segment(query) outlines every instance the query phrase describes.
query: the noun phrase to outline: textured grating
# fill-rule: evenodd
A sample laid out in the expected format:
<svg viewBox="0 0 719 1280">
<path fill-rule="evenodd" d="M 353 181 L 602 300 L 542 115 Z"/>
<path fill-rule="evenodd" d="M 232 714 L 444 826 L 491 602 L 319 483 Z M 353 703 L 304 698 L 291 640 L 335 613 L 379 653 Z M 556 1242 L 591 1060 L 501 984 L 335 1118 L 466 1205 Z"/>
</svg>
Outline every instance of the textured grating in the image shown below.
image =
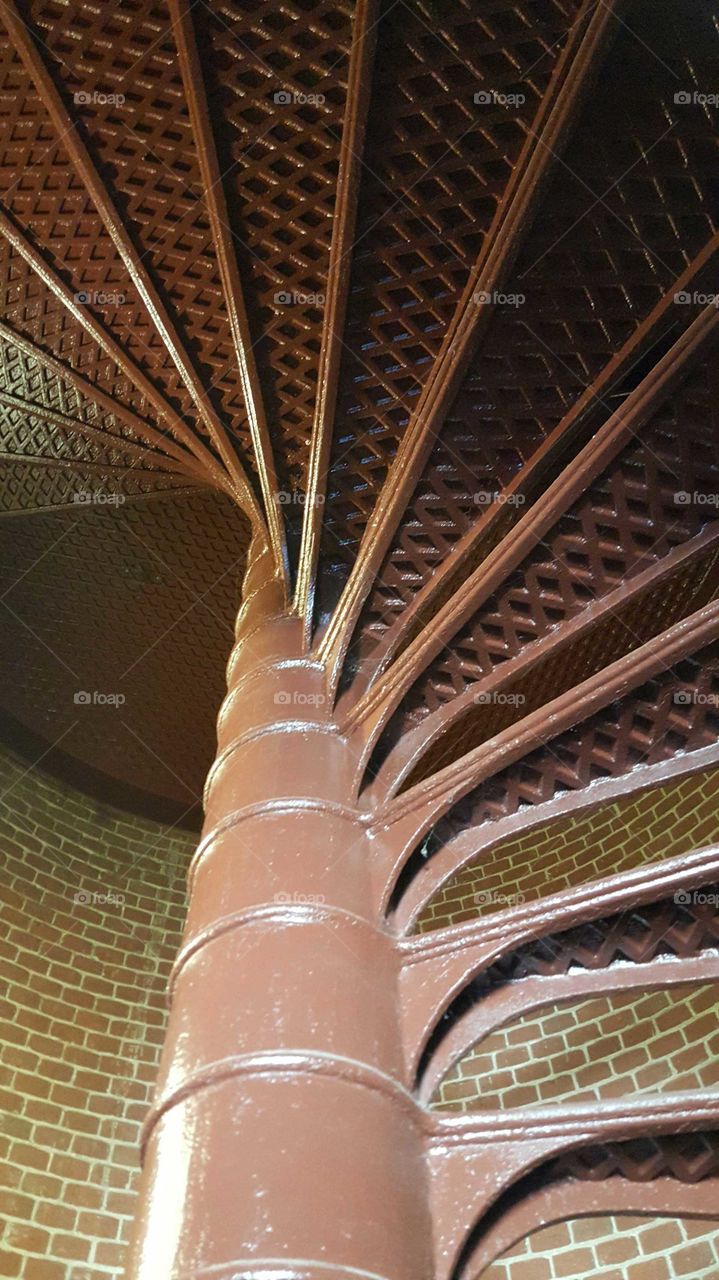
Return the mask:
<svg viewBox="0 0 719 1280">
<path fill-rule="evenodd" d="M 622 1143 L 611 1143 L 588 1147 L 564 1155 L 557 1160 L 554 1170 L 556 1176 L 580 1178 L 594 1181 L 617 1176 L 636 1181 L 645 1181 L 660 1177 L 674 1178 L 687 1183 L 696 1183 L 708 1177 L 715 1177 L 719 1171 L 719 1135 L 715 1132 L 673 1135 L 639 1139 Z"/>
<path fill-rule="evenodd" d="M 333 603 L 390 462 L 489 226 L 544 92 L 569 24 L 579 8 L 574 0 L 490 2 L 479 11 L 466 0 L 431 12 L 423 4 L 388 6 L 380 30 L 353 265 L 325 520 L 323 614 Z M 523 96 L 519 104 L 474 104 L 477 91 Z"/>
<path fill-rule="evenodd" d="M 178 410 L 190 416 L 191 403 L 168 353 L 90 197 L 75 172 L 43 104 L 12 47 L 3 40 L 0 66 L 2 101 L 6 108 L 0 121 L 0 193 L 4 207 L 42 251 L 46 259 L 88 310 L 113 334 L 141 368 L 153 378 Z M 22 289 L 4 243 L 0 290 L 9 293 L 21 313 L 27 308 L 29 320 L 34 319 L 38 337 L 50 344 L 53 329 L 70 329 L 72 344 L 83 342 L 76 323 L 58 301 L 42 300 L 55 316 L 41 315 Z M 84 351 L 89 377 L 100 376 L 105 357 Z M 15 318 L 15 306 L 4 304 L 2 314 L 12 324 Z M 33 294 L 43 296 L 35 281 L 31 282 Z"/>
<path fill-rule="evenodd" d="M 544 803 L 566 792 L 581 790 L 597 779 L 615 777 L 718 741 L 719 733 L 719 651 L 715 643 L 694 656 L 677 663 L 672 670 L 653 679 L 569 731 L 551 739 L 469 793 L 435 827 L 433 840 L 441 844 L 460 830 L 494 820 L 524 808 Z"/>
<path fill-rule="evenodd" d="M 114 471 L 103 468 L 101 472 L 84 466 L 79 461 L 67 469 L 50 468 L 42 464 L 33 464 L 25 460 L 17 462 L 4 459 L 0 479 L 0 515 L 71 504 L 77 510 L 90 503 L 99 506 L 120 506 L 139 496 L 173 489 L 183 485 L 183 479 L 159 472 L 148 475 L 139 475 L 129 464 Z"/>
<path fill-rule="evenodd" d="M 249 452 L 249 433 L 228 320 L 203 193 L 195 142 L 191 132 L 167 4 L 154 2 L 150 8 L 139 1 L 109 8 L 85 2 L 65 3 L 31 0 L 25 8 L 53 59 L 53 69 L 73 104 L 94 157 L 100 165 L 111 194 L 178 327 L 187 348 L 196 358 L 207 392 L 242 445 Z M 185 412 L 189 403 L 182 392 Z"/>
<path fill-rule="evenodd" d="M 580 613 L 586 607 L 682 545 L 718 516 L 712 497 L 719 489 L 719 424 L 716 417 L 716 396 L 708 370 L 701 369 L 660 409 L 654 419 L 568 511 L 506 583 L 452 640 L 451 651 L 432 667 L 426 682 L 416 688 L 409 702 L 412 715 L 452 698 L 469 684 Z"/>
<path fill-rule="evenodd" d="M 33 406 L 38 411 L 32 414 L 8 401 L 2 401 L 2 442 L 4 450 L 63 458 L 83 457 L 96 458 L 101 455 L 111 463 L 120 463 L 127 455 L 123 448 L 123 440 L 134 442 L 134 433 L 117 417 L 89 399 L 69 381 L 11 343 L 0 339 L 0 392 Z M 70 424 L 78 424 L 79 429 L 88 427 L 104 437 L 90 444 Z M 67 429 L 61 429 L 50 415 L 58 414 L 69 421 Z M 159 465 L 143 458 L 143 466 Z"/>
<path fill-rule="evenodd" d="M 153 416 L 153 410 L 128 376 L 72 318 L 59 300 L 31 270 L 23 258 L 5 240 L 0 240 L 0 299 L 3 319 L 19 336 L 28 338 L 43 350 L 60 359 L 68 366 L 99 387 L 103 392 L 148 420 Z"/>
<path fill-rule="evenodd" d="M 198 410 L 118 248 L 137 257 L 178 334 L 179 352 L 237 447 L 243 466 L 271 483 L 272 452 L 294 568 L 322 342 L 338 351 L 339 379 L 315 598 L 325 622 L 387 471 L 521 153 L 538 117 L 581 0 L 381 1 L 365 141 L 360 100 L 346 101 L 351 47 L 361 21 L 352 0 L 218 0 L 192 9 L 187 35 L 195 39 L 228 213 L 227 243 L 236 255 L 247 310 L 250 378 L 272 445 L 257 464 L 236 357 L 202 174 L 204 140 L 194 137 L 168 0 L 123 0 L 109 8 L 81 0 L 17 0 L 26 28 L 13 30 L 10 5 L 0 61 L 0 201 L 17 233 L 78 300 L 78 320 L 7 240 L 0 249 L 0 415 L 3 511 L 42 518 L 37 533 L 5 521 L 7 585 L 32 562 L 29 547 L 53 566 L 52 537 L 69 550 L 80 527 L 88 540 L 82 606 L 104 613 L 102 589 L 121 598 L 142 521 L 171 523 L 186 500 L 192 513 L 168 559 L 180 576 L 178 614 L 244 553 L 245 521 L 224 519 L 225 504 L 190 490 L 204 479 L 220 486 L 227 473 L 205 453 L 182 473 L 169 423 L 178 414 L 189 439 L 207 436 Z M 523 305 L 495 307 L 360 622 L 345 678 L 469 530 L 486 503 L 477 500 L 515 479 L 565 412 L 707 240 L 714 225 L 712 101 L 676 103 L 676 88 L 710 88 L 711 10 L 687 25 L 678 0 L 660 0 L 651 10 L 630 0 L 625 23 L 610 24 L 610 40 L 591 54 L 602 74 L 579 93 L 580 112 L 551 162 L 534 222 L 512 230 L 507 293 L 524 293 Z M 710 361 L 655 418 L 645 443 L 635 442 L 418 680 L 388 729 L 374 762 L 419 718 L 470 691 L 474 681 L 580 618 L 587 603 L 688 542 L 716 514 L 713 506 L 671 509 L 672 482 L 710 494 L 716 490 L 715 375 Z M 534 707 L 623 651 L 620 618 L 568 646 L 529 680 Z M 357 205 L 356 231 L 347 258 L 347 312 L 342 332 L 325 330 L 331 239 Z M 697 560 L 677 588 L 676 575 L 642 605 L 659 628 L 698 603 L 708 562 Z M 510 723 L 496 709 L 446 735 L 443 748 L 421 766 L 430 771 Z M 201 738 L 182 731 L 163 745 L 165 796 L 202 752 Z M 697 313 L 695 304 L 667 317 L 667 331 L 630 377 L 639 380 Z M 362 151 L 357 184 L 338 189 L 338 164 L 345 125 Z M 50 732 L 29 691 L 13 688 L 7 709 L 23 725 Z M 94 648 L 111 680 L 124 644 L 121 626 Z M 217 634 L 196 655 L 218 682 L 227 647 Z M 470 559 L 476 565 L 522 511 L 507 508 Z M 53 621 L 29 602 L 28 625 L 49 644 Z M 74 125 L 73 136 L 52 123 L 53 84 Z M 84 181 L 70 159 L 71 135 L 88 154 L 92 174 Z M 87 330 L 92 317 L 119 348 L 109 357 Z M 16 619 L 7 654 L 11 666 L 29 634 Z M 586 435 L 627 391 L 627 383 L 581 427 Z M 100 217 L 104 202 L 121 214 L 115 243 Z M 48 662 L 48 689 L 63 667 L 39 645 L 32 662 Z M 141 773 L 119 747 L 108 769 Z M 36 345 L 36 356 L 13 345 L 8 330 Z M 648 618 L 622 619 L 641 638 Z M 551 463 L 559 474 L 581 441 Z M 126 614 L 143 638 L 152 621 Z M 25 47 L 26 29 L 34 34 L 37 66 Z M 203 720 L 206 691 L 200 680 L 197 714 Z M 78 754 L 92 757 L 91 734 Z"/>
<path fill-rule="evenodd" d="M 375 768 L 409 728 L 538 641 L 552 635 L 560 646 L 567 624 L 642 571 L 658 563 L 716 519 L 719 510 L 713 498 L 719 489 L 719 439 L 711 376 L 706 369 L 697 370 L 642 431 L 567 511 L 505 582 L 470 619 L 410 689 L 384 733 L 374 761 Z M 711 556 L 700 555 L 633 603 L 616 604 L 607 619 L 523 676 L 507 681 L 501 694 L 518 693 L 519 702 L 469 708 L 410 781 L 415 781 L 481 741 L 622 655 L 706 602 L 714 593 L 716 570 Z"/>
<path fill-rule="evenodd" d="M 340 144 L 344 116 L 352 8 L 348 0 L 325 0 L 310 5 L 302 0 L 242 3 L 224 0 L 201 12 L 196 25 L 206 69 L 210 113 L 217 122 L 216 135 L 221 172 L 225 173 L 230 212 L 250 315 L 257 338 L 255 350 L 269 419 L 273 427 L 281 487 L 293 491 L 303 489 L 315 397 Z M 297 525 L 302 508 L 290 501 L 284 506 L 291 532 Z"/>
<path fill-rule="evenodd" d="M 691 31 L 679 22 L 679 7 L 671 4 L 632 7 L 631 24 L 618 31 L 609 62 L 585 106 L 582 119 L 555 174 L 538 219 L 505 289 L 508 296 L 525 298 L 522 304 L 497 307 L 491 326 L 445 424 L 363 614 L 356 643 L 367 652 L 487 506 L 488 499 L 516 476 L 550 431 L 670 285 L 687 260 L 705 243 L 719 219 L 715 181 L 716 107 L 674 103 L 678 85 L 690 92 L 704 90 L 714 75 L 706 53 L 713 48 L 714 31 L 710 11 L 698 13 Z M 617 401 L 608 401 L 602 408 L 613 411 Z M 657 57 L 646 59 L 647 45 Z"/>
<path fill-rule="evenodd" d="M 0 190 L 2 225 L 16 230 L 0 247 L 0 514 L 3 722 L 44 766 L 64 754 L 77 775 L 193 824 L 216 743 L 215 724 L 247 557 L 252 501 L 282 508 L 253 567 L 253 584 L 269 566 L 289 589 L 301 564 L 294 610 L 319 634 L 300 664 L 336 667 L 350 755 L 369 725 L 352 678 L 390 634 L 400 655 L 504 536 L 510 548 L 524 507 L 491 501 L 516 482 L 530 504 L 560 477 L 569 496 L 552 528 L 424 671 L 411 667 L 412 687 L 376 747 L 369 772 L 414 728 L 438 731 L 403 786 L 405 791 L 536 711 L 539 732 L 436 822 L 401 873 L 393 907 L 418 870 L 459 833 L 467 863 L 441 883 L 413 926 L 418 933 L 493 914 L 565 890 L 703 849 L 717 842 L 719 771 L 691 753 L 719 742 L 718 624 L 706 609 L 694 654 L 560 734 L 542 709 L 593 676 L 716 597 L 719 584 L 717 378 L 704 302 L 668 305 L 680 272 L 702 285 L 716 274 L 711 237 L 716 227 L 716 8 L 708 2 L 689 21 L 683 0 L 624 0 L 619 20 L 594 0 L 454 0 L 310 0 L 125 0 L 8 0 L 0 12 Z M 572 914 L 554 915 L 554 930 L 498 959 L 457 1000 L 432 1034 L 422 1062 L 463 1007 L 531 978 L 551 989 L 551 977 L 630 963 L 714 955 L 719 939 L 715 885 L 640 908 L 620 888 L 610 917 L 564 929 Z M 565 1180 L 696 1181 L 718 1175 L 716 1134 L 687 1135 L 576 1150 L 529 1173 L 530 1190 Z M 430 389 L 432 435 L 398 528 L 387 532 L 375 581 L 357 581 L 320 642 L 422 393 Z M 595 482 L 571 485 L 579 449 L 681 338 L 684 345 L 672 392 Z M 462 348 L 463 320 L 449 360 L 436 361 L 479 253 L 505 261 L 504 301 L 482 311 L 455 385 L 446 369 Z M 545 441 L 626 342 L 639 357 L 555 449 Z M 686 1086 L 715 1085 L 716 1075 L 682 1073 L 684 1049 L 716 1037 L 702 994 L 701 1020 L 677 1020 L 684 1042 L 659 1055 Z M 373 814 L 387 844 L 443 793 L 440 783 Z M 562 122 L 541 162 L 517 166 L 524 145 L 546 119 Z M 545 1045 L 545 1076 L 569 1075 L 576 1039 Z M 298 542 L 308 483 L 319 478 L 318 515 Z M 431 605 L 402 631 L 403 616 L 442 571 Z M 219 431 L 209 452 L 204 408 L 226 429 L 237 458 L 227 458 Z M 528 1059 L 556 1029 L 542 1014 L 530 1027 Z M 443 963 L 448 936 L 401 951 Z M 505 699 L 470 704 L 476 682 L 491 677 Z M 656 1020 L 690 1002 L 684 990 L 677 1000 L 654 992 Z M 509 190 L 519 196 L 495 239 L 487 233 Z M 546 95 L 571 29 L 572 62 Z M 310 443 L 318 402 L 326 407 L 326 438 Z M 53 121 L 53 84 L 70 117 L 68 130 Z M 470 1085 L 487 1099 L 487 1067 L 474 1064 Z M 603 1010 L 609 1028 L 627 1005 L 610 997 Z M 222 193 L 203 188 L 216 153 Z M 253 554 L 263 546 L 262 511 L 255 511 Z M 548 1082 L 566 1101 L 584 1085 Z M 667 306 L 662 323 L 643 323 L 657 303 Z M 75 144 L 88 153 L 89 171 L 71 158 Z M 636 593 L 635 579 L 651 569 L 652 584 Z M 630 686 L 626 661 L 612 690 Z M 26 263 L 35 253 L 51 282 Z M 621 1061 L 638 1093 L 645 1082 Z M 207 113 L 195 137 L 192 111 Z"/>
<path fill-rule="evenodd" d="M 719 943 L 719 886 L 710 884 L 697 891 L 679 892 L 676 896 L 600 919 L 538 939 L 512 952 L 490 967 L 481 989 L 528 977 L 564 974 L 576 966 L 585 969 L 605 968 L 619 960 L 639 964 L 648 963 L 660 956 L 689 957 Z"/>
<path fill-rule="evenodd" d="M 661 583 L 641 593 L 627 604 L 620 604 L 567 648 L 562 648 L 515 679 L 507 682 L 496 699 L 471 706 L 458 717 L 414 769 L 403 785 L 405 789 L 493 737 L 602 670 L 708 603 L 719 594 L 719 552 L 715 549 L 691 559 Z"/>
</svg>

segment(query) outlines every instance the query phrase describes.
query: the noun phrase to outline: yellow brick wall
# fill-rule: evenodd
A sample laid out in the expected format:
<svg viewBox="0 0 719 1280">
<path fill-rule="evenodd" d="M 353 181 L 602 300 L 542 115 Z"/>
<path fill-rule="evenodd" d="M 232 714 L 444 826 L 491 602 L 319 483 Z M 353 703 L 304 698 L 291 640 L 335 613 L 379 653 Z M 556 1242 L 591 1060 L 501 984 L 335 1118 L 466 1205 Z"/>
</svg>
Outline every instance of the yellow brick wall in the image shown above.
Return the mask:
<svg viewBox="0 0 719 1280">
<path fill-rule="evenodd" d="M 719 769 L 709 769 L 578 815 L 556 819 L 498 844 L 451 880 L 425 909 L 416 926 L 419 933 L 491 913 L 513 903 L 534 899 L 651 862 L 669 858 L 719 839 Z"/>
<path fill-rule="evenodd" d="M 716 1280 L 719 1275 L 719 1223 L 688 1219 L 639 1217 L 623 1215 L 579 1218 L 541 1229 L 509 1250 L 482 1273 L 482 1280 Z"/>
<path fill-rule="evenodd" d="M 719 1087 L 719 984 L 713 984 L 682 991 L 631 992 L 550 1007 L 519 1019 L 489 1034 L 457 1064 L 441 1084 L 432 1106 L 440 1110 L 471 1111 L 481 1108 L 504 1108 L 618 1097 L 628 1094 Z"/>
</svg>

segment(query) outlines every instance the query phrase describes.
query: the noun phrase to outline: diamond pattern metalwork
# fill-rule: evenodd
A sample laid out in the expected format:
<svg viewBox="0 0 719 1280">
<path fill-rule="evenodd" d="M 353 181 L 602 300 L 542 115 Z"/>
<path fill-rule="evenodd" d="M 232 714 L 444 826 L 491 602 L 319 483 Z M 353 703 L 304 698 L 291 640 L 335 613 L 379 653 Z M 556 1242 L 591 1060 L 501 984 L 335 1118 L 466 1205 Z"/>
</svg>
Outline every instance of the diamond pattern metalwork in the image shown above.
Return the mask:
<svg viewBox="0 0 719 1280">
<path fill-rule="evenodd" d="M 678 1 L 597 5 L 583 0 L 212 0 L 188 7 L 184 1 L 7 0 L 0 10 L 0 593 L 5 624 L 2 713 L 8 736 L 42 744 L 36 755 L 66 758 L 193 826 L 216 743 L 214 724 L 244 578 L 302 633 L 300 668 L 313 672 L 357 766 L 355 804 L 376 843 L 389 845 L 387 901 L 396 906 L 413 875 L 477 840 L 470 857 L 428 889 L 415 935 L 395 946 L 399 965 L 463 962 L 464 947 L 486 947 L 454 988 L 477 1000 L 513 984 L 660 962 L 711 966 L 718 936 L 715 910 L 653 889 L 655 900 L 622 898 L 594 922 L 570 910 L 502 955 L 490 946 L 493 910 L 465 910 L 457 895 L 479 875 L 517 884 L 534 856 L 533 893 L 508 921 L 575 894 L 609 870 L 596 783 L 624 802 L 609 816 L 634 842 L 646 802 L 645 844 L 616 874 L 711 855 L 704 817 L 719 736 L 719 552 L 714 537 L 719 500 L 715 279 L 719 250 L 715 152 L 718 14 L 710 4 L 689 18 Z M 533 1190 L 580 1182 L 704 1181 L 717 1175 L 714 1127 L 678 1105 L 640 1141 L 631 1115 L 576 1151 L 548 1145 Z M 574 804 L 593 826 L 576 880 L 541 863 L 538 826 Z M 650 810 L 649 768 L 662 775 L 660 804 L 676 801 L 671 826 Z M 446 1121 L 425 1114 L 429 1142 L 460 1142 Z M 416 1053 L 431 1056 L 443 1027 L 441 1008 Z M 493 702 L 471 703 L 475 684 L 492 690 Z M 488 1143 L 508 1144 L 501 1114 Z M 676 1136 L 687 1115 L 699 1133 Z"/>
<path fill-rule="evenodd" d="M 577 398 L 647 314 L 687 260 L 713 232 L 718 214 L 713 178 L 712 114 L 697 103 L 678 114 L 673 100 L 680 80 L 688 96 L 701 92 L 711 75 L 705 60 L 711 25 L 696 27 L 694 52 L 678 59 L 676 18 L 668 12 L 643 10 L 638 6 L 629 26 L 618 33 L 612 52 L 612 70 L 599 81 L 544 201 L 542 216 L 533 228 L 509 281 L 487 338 L 467 374 L 368 601 L 357 637 L 362 653 L 403 610 L 434 569 L 446 559 L 488 502 L 516 477 Z M 646 66 L 639 41 L 647 41 L 659 57 Z M 507 515 L 522 515 L 510 506 Z"/>
</svg>

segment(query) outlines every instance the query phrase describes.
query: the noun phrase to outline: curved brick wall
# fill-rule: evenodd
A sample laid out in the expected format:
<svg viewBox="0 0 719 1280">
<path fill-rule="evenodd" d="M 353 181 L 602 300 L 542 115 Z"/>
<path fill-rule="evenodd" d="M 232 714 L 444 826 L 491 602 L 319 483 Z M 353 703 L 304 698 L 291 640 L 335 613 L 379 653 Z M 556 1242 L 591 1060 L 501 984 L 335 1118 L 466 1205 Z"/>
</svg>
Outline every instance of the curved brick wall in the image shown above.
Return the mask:
<svg viewBox="0 0 719 1280">
<path fill-rule="evenodd" d="M 184 913 L 185 870 L 196 843 L 193 837 L 101 807 L 6 755 L 0 755 L 0 844 L 3 866 L 0 890 L 0 1276 L 28 1280 L 95 1280 L 122 1275 L 124 1244 L 133 1208 L 138 1130 L 147 1107 L 163 1034 L 165 982 L 178 946 Z M 714 1280 L 719 1271 L 719 1233 L 713 1223 L 594 1218 L 566 1223 L 535 1233 L 484 1272 L 486 1280 L 585 1280 Z"/>
<path fill-rule="evenodd" d="M 594 810 L 553 820 L 501 842 L 452 878 L 429 904 L 417 923 L 416 931 L 421 933 L 484 915 L 522 901 L 535 899 L 646 863 L 656 862 L 711 843 L 719 837 L 719 771 L 711 768 L 644 791 L 634 796 L 603 804 Z"/>
<path fill-rule="evenodd" d="M 165 982 L 179 942 L 184 912 L 184 873 L 195 844 L 194 836 L 103 808 L 4 754 L 0 758 L 0 844 L 3 866 L 0 894 L 0 1276 L 36 1280 L 90 1280 L 121 1275 L 124 1243 L 133 1206 L 138 1132 L 149 1099 L 163 1033 Z"/>
<path fill-rule="evenodd" d="M 482 1107 L 501 1108 L 599 1099 L 673 1090 L 716 1088 L 719 1083 L 719 992 L 715 983 L 691 989 L 623 993 L 556 1005 L 517 1019 L 487 1036 L 444 1078 L 433 1104 L 437 1109 L 471 1111 Z"/>
<path fill-rule="evenodd" d="M 482 1272 L 482 1280 L 715 1280 L 719 1272 L 719 1220 L 711 1222 L 687 1219 L 639 1217 L 621 1215 L 580 1218 L 543 1228 L 511 1249 Z"/>
</svg>

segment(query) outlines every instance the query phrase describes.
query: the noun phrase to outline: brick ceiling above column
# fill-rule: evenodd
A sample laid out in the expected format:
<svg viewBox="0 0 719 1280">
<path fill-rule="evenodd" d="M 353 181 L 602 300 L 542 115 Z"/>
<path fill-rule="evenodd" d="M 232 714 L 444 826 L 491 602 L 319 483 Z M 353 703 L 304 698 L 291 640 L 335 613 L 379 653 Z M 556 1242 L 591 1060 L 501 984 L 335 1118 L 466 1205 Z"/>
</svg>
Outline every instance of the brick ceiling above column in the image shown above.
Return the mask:
<svg viewBox="0 0 719 1280">
<path fill-rule="evenodd" d="M 654 761 L 685 750 L 683 705 L 663 703 L 694 680 L 648 672 L 631 695 L 620 667 L 655 644 L 712 602 L 719 587 L 717 369 L 717 22 L 714 3 L 570 0 L 196 0 L 124 0 L 100 6 L 75 0 L 5 0 L 0 72 L 0 572 L 3 630 L 0 718 L 6 738 L 99 795 L 192 825 L 215 744 L 214 727 L 251 534 L 269 542 L 289 603 L 304 618 L 307 642 L 328 665 L 341 714 L 366 738 L 366 794 L 398 794 L 452 767 L 574 694 L 582 714 L 555 729 L 560 758 L 606 752 L 600 776 L 626 774 L 662 723 Z M 523 748 L 450 803 L 446 823 L 528 781 L 544 798 L 567 786 L 555 752 L 548 772 L 530 733 Z M 588 683 L 618 670 L 614 712 L 582 699 Z"/>
</svg>

